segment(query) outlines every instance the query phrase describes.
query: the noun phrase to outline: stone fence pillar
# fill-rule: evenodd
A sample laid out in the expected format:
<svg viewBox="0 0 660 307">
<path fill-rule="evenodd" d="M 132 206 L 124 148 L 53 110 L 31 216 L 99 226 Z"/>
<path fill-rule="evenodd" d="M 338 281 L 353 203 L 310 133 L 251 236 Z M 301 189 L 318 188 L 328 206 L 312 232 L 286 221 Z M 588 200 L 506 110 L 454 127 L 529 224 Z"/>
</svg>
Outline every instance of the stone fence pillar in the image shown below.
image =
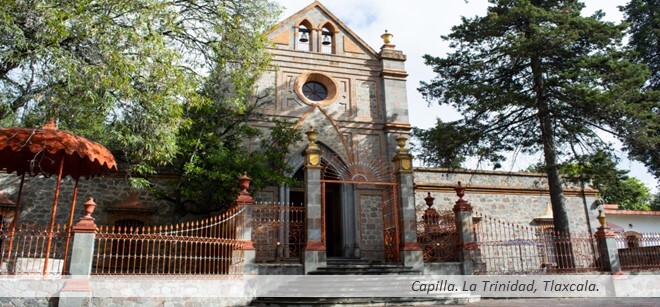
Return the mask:
<svg viewBox="0 0 660 307">
<path fill-rule="evenodd" d="M 243 261 L 242 274 L 257 274 L 256 257 L 256 251 L 253 245 L 252 238 L 253 206 L 255 202 L 247 190 L 249 188 L 251 180 L 245 171 L 239 179 L 239 186 L 241 190 L 236 200 L 236 204 L 239 210 L 243 210 L 243 213 L 239 217 L 236 239 L 244 242 L 243 247 L 233 252 L 236 253 L 243 252 Z M 231 256 L 234 259 L 240 259 L 240 255 L 235 254 Z"/>
<path fill-rule="evenodd" d="M 598 219 L 600 223 L 600 226 L 594 236 L 597 240 L 597 244 L 600 254 L 600 260 L 603 264 L 603 268 L 608 271 L 613 275 L 621 275 L 623 274 L 619 257 L 616 239 L 616 234 L 606 225 L 606 217 L 602 210 L 599 210 L 599 214 Z"/>
<path fill-rule="evenodd" d="M 84 299 L 91 297 L 92 290 L 88 279 L 91 273 L 94 249 L 95 237 L 98 230 L 93 217 L 91 217 L 96 205 L 91 197 L 84 205 L 86 215 L 80 219 L 80 221 L 73 226 L 74 235 L 69 268 L 71 279 L 67 280 L 60 292 L 59 306 L 82 306 Z"/>
<path fill-rule="evenodd" d="M 405 147 L 407 139 L 401 136 L 396 139 L 398 147 L 397 151 L 393 158 L 395 165 L 395 173 L 398 184 L 399 203 L 400 203 L 399 209 L 401 222 L 398 224 L 402 226 L 400 232 L 400 257 L 403 264 L 417 270 L 423 270 L 424 266 L 423 257 L 423 251 L 417 241 L 417 222 L 413 184 L 413 179 L 412 156 Z"/>
<path fill-rule="evenodd" d="M 465 189 L 459 180 L 458 185 L 455 189 L 457 195 L 460 199 L 454 204 L 453 211 L 455 215 L 456 229 L 459 236 L 459 241 L 456 248 L 458 261 L 462 262 L 462 270 L 464 275 L 473 275 L 475 270 L 475 263 L 480 262 L 480 254 L 478 246 L 475 240 L 473 219 L 472 215 L 473 209 L 469 202 L 463 199 L 465 193 Z"/>
<path fill-rule="evenodd" d="M 305 202 L 306 226 L 306 235 L 307 241 L 303 255 L 304 273 L 306 274 L 319 268 L 326 265 L 326 249 L 324 244 L 322 218 L 321 164 L 321 151 L 316 142 L 318 134 L 312 126 L 306 133 L 309 142 L 305 151 L 304 176 Z"/>
</svg>

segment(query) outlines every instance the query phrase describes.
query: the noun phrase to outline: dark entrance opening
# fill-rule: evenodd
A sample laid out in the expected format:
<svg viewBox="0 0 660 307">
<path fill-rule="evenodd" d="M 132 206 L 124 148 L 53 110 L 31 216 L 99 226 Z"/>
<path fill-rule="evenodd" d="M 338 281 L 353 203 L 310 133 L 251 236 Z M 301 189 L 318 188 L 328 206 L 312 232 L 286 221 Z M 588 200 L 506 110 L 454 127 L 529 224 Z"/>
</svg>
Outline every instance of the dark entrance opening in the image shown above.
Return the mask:
<svg viewBox="0 0 660 307">
<path fill-rule="evenodd" d="M 341 204 L 341 185 L 337 183 L 329 183 L 325 185 L 325 219 L 326 223 L 325 227 L 326 251 L 328 257 L 343 257 L 343 244 L 342 242 L 343 234 Z"/>
<path fill-rule="evenodd" d="M 305 201 L 304 186 L 304 171 L 302 167 L 295 172 L 293 177 L 294 183 L 290 186 L 289 193 L 289 200 L 290 204 L 297 206 L 304 206 Z"/>
</svg>

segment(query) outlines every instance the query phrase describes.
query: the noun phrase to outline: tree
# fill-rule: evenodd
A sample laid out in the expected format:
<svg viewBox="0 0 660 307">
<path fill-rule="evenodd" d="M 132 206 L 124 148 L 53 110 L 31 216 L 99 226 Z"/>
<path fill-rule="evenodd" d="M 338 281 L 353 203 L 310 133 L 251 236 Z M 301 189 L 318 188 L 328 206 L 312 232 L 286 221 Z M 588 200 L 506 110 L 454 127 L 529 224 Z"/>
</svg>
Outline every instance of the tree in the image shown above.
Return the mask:
<svg viewBox="0 0 660 307">
<path fill-rule="evenodd" d="M 629 31 L 630 37 L 628 42 L 629 46 L 634 53 L 634 61 L 646 64 L 651 72 L 651 74 L 648 79 L 647 87 L 656 90 L 660 90 L 660 48 L 659 44 L 660 40 L 660 0 L 631 0 L 627 5 L 619 7 L 624 13 L 626 23 L 630 24 Z"/>
<path fill-rule="evenodd" d="M 300 135 L 285 123 L 279 123 L 263 141 L 263 150 L 249 152 L 243 147 L 245 138 L 261 136 L 260 132 L 245 125 L 249 116 L 256 116 L 259 98 L 252 95 L 254 84 L 271 59 L 265 49 L 268 43 L 263 33 L 275 23 L 280 7 L 265 0 L 194 0 L 186 1 L 152 0 L 118 1 L 110 0 L 72 0 L 40 1 L 8 0 L 0 8 L 0 122 L 4 125 L 38 126 L 50 118 L 57 119 L 59 126 L 103 143 L 111 149 L 122 164 L 134 187 L 151 189 L 174 203 L 177 213 L 207 213 L 216 211 L 233 200 L 237 177 L 248 170 L 258 186 L 285 181 L 286 168 L 282 156 Z M 173 185 L 165 187 L 153 177 L 156 172 L 168 172 L 177 175 Z"/>
<path fill-rule="evenodd" d="M 624 12 L 626 22 L 630 25 L 628 30 L 629 36 L 628 46 L 633 62 L 647 65 L 651 72 L 641 93 L 636 97 L 631 97 L 630 101 L 637 101 L 637 103 L 631 104 L 628 113 L 637 113 L 650 114 L 646 117 L 638 117 L 625 122 L 620 132 L 624 136 L 623 141 L 631 156 L 645 164 L 650 171 L 654 173 L 655 177 L 660 178 L 660 128 L 660 22 L 660 0 L 631 0 L 627 5 L 619 8 Z"/>
<path fill-rule="evenodd" d="M 652 211 L 653 210 L 660 210 L 660 192 L 657 192 L 654 196 L 652 200 L 650 206 Z"/>
<path fill-rule="evenodd" d="M 543 152 L 547 172 L 555 229 L 564 233 L 570 232 L 559 170 L 560 157 L 566 153 L 581 152 L 605 146 L 596 132 L 601 131 L 616 133 L 621 121 L 621 114 L 637 116 L 626 111 L 627 102 L 618 97 L 637 94 L 648 74 L 643 66 L 630 63 L 618 48 L 625 26 L 601 21 L 602 13 L 598 12 L 590 18 L 579 15 L 584 5 L 575 0 L 491 0 L 488 15 L 481 17 L 463 18 L 462 23 L 452 28 L 452 33 L 444 37 L 455 51 L 442 58 L 425 55 L 426 64 L 432 66 L 437 77 L 430 82 L 422 82 L 420 90 L 429 102 L 452 105 L 465 116 L 459 124 L 478 131 L 480 140 L 468 143 L 488 151 L 521 151 L 525 153 Z"/>
<path fill-rule="evenodd" d="M 436 126 L 429 129 L 421 129 L 413 126 L 413 135 L 419 142 L 416 146 L 417 158 L 421 159 L 423 164 L 438 167 L 453 169 L 462 167 L 466 157 L 475 156 L 486 157 L 488 160 L 496 162 L 496 168 L 500 167 L 498 161 L 503 161 L 504 157 L 486 148 L 480 148 L 469 142 L 479 141 L 479 131 L 453 122 L 446 123 L 437 118 Z"/>
<path fill-rule="evenodd" d="M 178 132 L 200 118 L 185 117 L 186 108 L 211 104 L 211 98 L 204 95 L 202 88 L 211 71 L 223 71 L 231 82 L 232 96 L 223 100 L 238 110 L 244 109 L 246 93 L 250 91 L 253 81 L 269 60 L 264 54 L 265 37 L 261 34 L 273 24 L 279 7 L 264 0 L 245 1 L 233 0 L 196 0 L 186 1 L 152 0 L 118 1 L 110 0 L 65 0 L 43 1 L 7 0 L 0 7 L 0 122 L 5 125 L 39 126 L 49 118 L 57 119 L 59 126 L 99 141 L 120 153 L 117 157 L 130 165 L 131 174 L 149 174 L 178 157 Z"/>
<path fill-rule="evenodd" d="M 564 164 L 560 167 L 560 172 L 568 181 L 581 184 L 590 183 L 591 186 L 599 190 L 600 196 L 607 203 L 618 204 L 621 209 L 632 210 L 651 210 L 650 204 L 652 197 L 649 189 L 640 181 L 636 178 L 628 176 L 629 171 L 617 169 L 617 163 L 610 153 L 599 151 L 593 154 L 582 155 L 578 156 Z"/>
</svg>

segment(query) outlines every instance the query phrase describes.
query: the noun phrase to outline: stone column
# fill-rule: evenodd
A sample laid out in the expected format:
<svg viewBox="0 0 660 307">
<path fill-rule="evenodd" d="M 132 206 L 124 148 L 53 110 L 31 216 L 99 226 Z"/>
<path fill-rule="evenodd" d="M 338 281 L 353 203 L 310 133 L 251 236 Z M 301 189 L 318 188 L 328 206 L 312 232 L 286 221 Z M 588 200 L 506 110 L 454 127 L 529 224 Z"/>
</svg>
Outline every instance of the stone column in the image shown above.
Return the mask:
<svg viewBox="0 0 660 307">
<path fill-rule="evenodd" d="M 455 216 L 456 227 L 459 237 L 459 241 L 456 249 L 457 257 L 462 264 L 462 270 L 464 275 L 473 275 L 475 270 L 475 262 L 479 262 L 479 249 L 477 244 L 474 239 L 474 230 L 472 214 L 473 208 L 467 201 L 463 199 L 465 189 L 459 180 L 458 185 L 455 189 L 457 196 L 459 196 L 459 200 L 454 205 L 453 209 Z"/>
<path fill-rule="evenodd" d="M 323 215 L 322 217 L 321 169 L 320 158 L 321 150 L 315 142 L 319 134 L 311 126 L 310 129 L 306 134 L 309 142 L 305 151 L 304 179 L 305 199 L 306 225 L 306 236 L 307 240 L 303 257 L 304 270 L 305 274 L 314 271 L 318 268 L 326 265 L 326 252 L 324 239 L 322 235 L 324 231 L 322 223 Z"/>
<path fill-rule="evenodd" d="M 400 134 L 409 134 L 411 129 L 408 114 L 407 89 L 406 80 L 408 75 L 405 67 L 406 57 L 401 50 L 396 49 L 396 46 L 392 42 L 393 35 L 386 30 L 382 36 L 383 42 L 380 54 L 381 64 L 383 68 L 380 76 L 383 84 L 382 89 L 383 110 L 385 114 L 385 124 L 383 128 L 386 134 L 387 140 L 387 154 L 396 153 L 397 147 L 395 140 Z"/>
<path fill-rule="evenodd" d="M 94 250 L 95 236 L 98 230 L 93 218 L 91 216 L 96 205 L 91 197 L 84 205 L 86 214 L 80 221 L 73 226 L 73 230 L 74 234 L 69 269 L 69 274 L 72 275 L 70 279 L 66 281 L 64 286 L 60 292 L 59 306 L 82 306 L 84 300 L 90 298 L 92 290 L 88 279 L 91 274 L 92 263 Z"/>
<path fill-rule="evenodd" d="M 238 249 L 232 252 L 237 253 L 243 252 L 243 262 L 242 273 L 249 275 L 258 273 L 255 258 L 256 260 L 256 251 L 253 245 L 252 238 L 252 230 L 253 210 L 254 200 L 247 190 L 250 185 L 251 180 L 247 175 L 245 171 L 244 173 L 239 179 L 239 186 L 241 190 L 236 200 L 236 204 L 239 210 L 244 210 L 242 214 L 239 218 L 236 236 L 236 240 L 243 240 L 243 245 Z M 235 259 L 240 259 L 240 255 L 234 254 L 232 258 Z"/>
<path fill-rule="evenodd" d="M 623 274 L 619 257 L 616 239 L 616 234 L 606 225 L 606 217 L 602 209 L 599 212 L 598 221 L 600 222 L 600 226 L 594 236 L 597 240 L 597 244 L 600 254 L 600 260 L 603 264 L 603 268 L 608 271 L 613 275 L 621 275 Z"/>
<path fill-rule="evenodd" d="M 413 179 L 412 156 L 405 147 L 407 139 L 401 136 L 396 139 L 398 145 L 398 149 L 393 159 L 395 163 L 395 173 L 398 184 L 399 206 L 399 216 L 401 229 L 399 231 L 400 249 L 400 258 L 404 265 L 419 270 L 423 270 L 423 252 L 417 241 L 416 218 L 414 193 L 413 188 Z"/>
</svg>

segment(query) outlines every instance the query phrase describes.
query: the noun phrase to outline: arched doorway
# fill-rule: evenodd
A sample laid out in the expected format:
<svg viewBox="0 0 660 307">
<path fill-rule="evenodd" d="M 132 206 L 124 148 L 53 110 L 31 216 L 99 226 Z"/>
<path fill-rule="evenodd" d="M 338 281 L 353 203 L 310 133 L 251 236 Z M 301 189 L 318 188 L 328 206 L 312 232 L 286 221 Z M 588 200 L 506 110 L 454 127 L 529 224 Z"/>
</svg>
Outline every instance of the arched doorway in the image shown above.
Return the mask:
<svg viewBox="0 0 660 307">
<path fill-rule="evenodd" d="M 322 212 L 322 238 L 328 257 L 349 257 L 380 261 L 399 262 L 399 228 L 397 186 L 389 160 L 378 157 L 365 158 L 361 161 L 354 159 L 347 160 L 335 154 L 325 152 L 322 156 L 321 190 Z"/>
</svg>

